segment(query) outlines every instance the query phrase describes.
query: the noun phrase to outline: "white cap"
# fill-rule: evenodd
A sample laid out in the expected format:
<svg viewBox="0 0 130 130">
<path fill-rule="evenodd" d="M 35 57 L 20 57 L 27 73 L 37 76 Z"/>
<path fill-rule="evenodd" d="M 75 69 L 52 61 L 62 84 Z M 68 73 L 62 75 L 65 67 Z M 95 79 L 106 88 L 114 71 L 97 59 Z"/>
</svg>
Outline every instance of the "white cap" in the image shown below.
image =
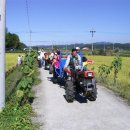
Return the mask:
<svg viewBox="0 0 130 130">
<path fill-rule="evenodd" d="M 76 50 L 80 50 L 80 48 L 78 47 L 76 47 Z"/>
</svg>

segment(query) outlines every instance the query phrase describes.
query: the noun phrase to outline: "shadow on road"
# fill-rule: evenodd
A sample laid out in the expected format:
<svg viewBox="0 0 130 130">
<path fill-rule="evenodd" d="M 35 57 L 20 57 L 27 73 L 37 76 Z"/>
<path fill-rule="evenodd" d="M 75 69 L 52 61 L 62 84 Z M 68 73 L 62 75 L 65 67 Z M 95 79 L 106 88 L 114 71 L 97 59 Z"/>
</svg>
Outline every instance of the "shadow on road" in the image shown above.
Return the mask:
<svg viewBox="0 0 130 130">
<path fill-rule="evenodd" d="M 80 103 L 87 103 L 88 99 L 87 101 L 87 98 L 79 94 L 76 94 L 75 97 L 75 101 L 78 101 Z M 58 81 L 56 82 L 55 83 L 57 83 L 60 87 L 61 88 L 65 89 L 64 86 L 63 81 L 61 85 L 59 81 Z M 54 77 L 47 77 L 47 80 L 50 81 L 54 83 L 54 79 L 52 78 Z M 63 96 L 67 102 L 66 97 L 64 94 Z"/>
<path fill-rule="evenodd" d="M 47 77 L 47 80 L 50 81 L 55 84 L 59 85 L 60 88 L 64 88 L 65 84 L 66 83 L 62 80 L 51 77 Z"/>
<path fill-rule="evenodd" d="M 75 99 L 77 101 L 80 103 L 87 103 L 87 98 L 80 95 L 81 94 L 76 94 Z"/>
<path fill-rule="evenodd" d="M 86 97 L 84 97 L 78 94 L 76 94 L 75 99 L 74 101 L 78 101 L 80 103 L 87 103 L 88 99 L 87 101 Z M 64 94 L 63 96 L 67 102 L 66 97 Z"/>
</svg>

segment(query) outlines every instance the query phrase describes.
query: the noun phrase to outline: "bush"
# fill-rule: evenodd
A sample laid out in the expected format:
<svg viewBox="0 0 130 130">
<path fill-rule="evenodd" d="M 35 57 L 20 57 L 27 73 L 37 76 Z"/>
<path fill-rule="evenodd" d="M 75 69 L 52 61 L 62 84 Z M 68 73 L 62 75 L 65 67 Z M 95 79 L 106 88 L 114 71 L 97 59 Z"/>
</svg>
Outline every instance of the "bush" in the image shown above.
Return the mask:
<svg viewBox="0 0 130 130">
<path fill-rule="evenodd" d="M 31 104 L 25 104 L 24 106 L 20 107 L 17 106 L 16 103 L 11 101 L 10 103 L 6 104 L 5 109 L 4 108 L 3 112 L 0 113 L 0 130 L 36 130 L 37 126 L 38 125 L 34 125 L 31 123 L 31 119 L 30 116 L 32 116 L 33 112 L 32 113 L 32 109 L 30 105 Z"/>
</svg>

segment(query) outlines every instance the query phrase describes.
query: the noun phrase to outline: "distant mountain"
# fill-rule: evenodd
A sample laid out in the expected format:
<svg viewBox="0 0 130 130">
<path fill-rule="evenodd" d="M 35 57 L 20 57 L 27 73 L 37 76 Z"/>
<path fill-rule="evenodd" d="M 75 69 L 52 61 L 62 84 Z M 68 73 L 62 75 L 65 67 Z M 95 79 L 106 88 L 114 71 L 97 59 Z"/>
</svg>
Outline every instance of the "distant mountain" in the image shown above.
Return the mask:
<svg viewBox="0 0 130 130">
<path fill-rule="evenodd" d="M 92 43 L 88 43 L 86 44 L 82 43 L 68 44 L 64 45 L 66 44 L 60 45 L 58 45 L 58 43 L 55 45 L 40 45 L 38 46 L 39 45 L 35 46 L 32 47 L 39 49 L 37 48 L 41 48 L 50 49 L 55 48 L 64 49 L 62 48 L 67 49 L 71 49 L 77 47 L 83 48 L 86 47 L 91 49 L 92 45 Z M 104 44 L 106 49 L 108 48 L 109 49 L 113 49 L 113 45 L 115 49 L 118 48 L 119 49 L 130 50 L 130 43 L 122 43 L 124 44 L 120 43 L 114 43 L 114 44 L 111 42 L 95 42 L 93 45 L 94 49 L 104 49 Z"/>
<path fill-rule="evenodd" d="M 104 41 L 100 42 L 96 42 L 93 44 L 102 45 L 109 45 L 114 43 L 110 42 L 107 42 Z"/>
</svg>

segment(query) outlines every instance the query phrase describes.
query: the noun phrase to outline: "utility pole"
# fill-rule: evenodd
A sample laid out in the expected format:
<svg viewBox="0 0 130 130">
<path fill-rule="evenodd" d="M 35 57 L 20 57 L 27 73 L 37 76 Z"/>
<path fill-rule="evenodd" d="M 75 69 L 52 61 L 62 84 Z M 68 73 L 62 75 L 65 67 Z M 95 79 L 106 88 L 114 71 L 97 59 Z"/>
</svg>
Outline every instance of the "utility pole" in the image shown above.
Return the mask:
<svg viewBox="0 0 130 130">
<path fill-rule="evenodd" d="M 29 33 L 30 35 L 30 42 L 29 51 L 29 55 L 31 51 L 31 35 L 32 33 L 31 29 Z"/>
<path fill-rule="evenodd" d="M 113 44 L 113 52 L 114 50 L 114 42 Z"/>
<path fill-rule="evenodd" d="M 104 44 L 104 53 L 106 51 L 105 42 Z"/>
<path fill-rule="evenodd" d="M 52 44 L 52 51 L 53 49 L 53 42 Z"/>
<path fill-rule="evenodd" d="M 76 43 L 74 43 L 74 48 L 76 48 Z"/>
<path fill-rule="evenodd" d="M 0 111 L 2 111 L 2 109 L 5 105 L 5 36 L 6 22 L 5 18 L 6 20 L 6 0 L 0 0 Z"/>
<path fill-rule="evenodd" d="M 93 51 L 93 39 L 94 33 L 97 31 L 91 30 L 90 32 L 92 35 L 92 53 Z"/>
<path fill-rule="evenodd" d="M 68 49 L 67 44 L 66 42 L 66 53 Z"/>
</svg>

